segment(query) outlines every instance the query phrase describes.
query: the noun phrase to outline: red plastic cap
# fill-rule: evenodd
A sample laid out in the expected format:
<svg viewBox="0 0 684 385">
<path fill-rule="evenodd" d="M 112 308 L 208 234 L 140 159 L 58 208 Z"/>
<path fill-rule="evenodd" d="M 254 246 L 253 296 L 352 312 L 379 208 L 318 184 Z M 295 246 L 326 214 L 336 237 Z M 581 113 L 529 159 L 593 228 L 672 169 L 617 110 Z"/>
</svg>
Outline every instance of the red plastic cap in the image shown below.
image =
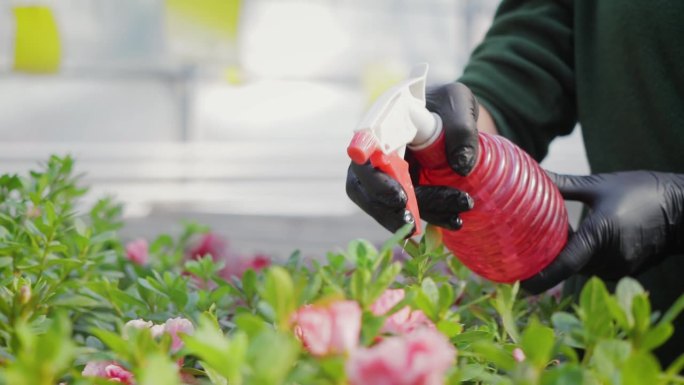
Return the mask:
<svg viewBox="0 0 684 385">
<path fill-rule="evenodd" d="M 369 159 L 371 155 L 377 148 L 377 141 L 373 135 L 367 131 L 357 131 L 354 135 L 347 149 L 347 152 L 352 161 L 358 164 L 365 164 Z"/>
</svg>

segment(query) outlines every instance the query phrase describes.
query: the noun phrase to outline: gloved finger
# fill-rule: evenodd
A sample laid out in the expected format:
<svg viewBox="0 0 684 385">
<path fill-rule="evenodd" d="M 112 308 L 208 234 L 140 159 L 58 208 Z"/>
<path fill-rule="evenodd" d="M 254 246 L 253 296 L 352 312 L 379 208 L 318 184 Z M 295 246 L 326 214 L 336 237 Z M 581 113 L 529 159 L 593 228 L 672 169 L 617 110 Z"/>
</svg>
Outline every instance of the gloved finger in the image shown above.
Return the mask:
<svg viewBox="0 0 684 385">
<path fill-rule="evenodd" d="M 459 216 L 460 213 L 467 211 L 473 208 L 474 202 L 470 195 L 460 190 L 445 186 L 416 186 L 415 190 L 421 217 L 432 224 L 452 230 L 456 230 L 461 228 L 463 224 L 462 220 Z"/>
<path fill-rule="evenodd" d="M 546 173 L 556 185 L 564 198 L 570 200 L 580 201 L 588 204 L 592 203 L 596 195 L 596 186 L 602 179 L 601 174 L 593 175 L 566 175 L 553 173 L 547 170 Z"/>
<path fill-rule="evenodd" d="M 346 190 L 347 194 L 353 202 L 385 228 L 391 232 L 396 232 L 407 223 L 411 223 L 415 224 L 415 220 L 409 211 L 404 206 L 398 205 L 390 206 L 377 199 L 374 195 L 369 194 L 367 188 L 353 171 L 351 165 L 347 175 Z M 411 232 L 415 232 L 415 228 Z"/>
<path fill-rule="evenodd" d="M 406 207 L 408 198 L 400 183 L 385 173 L 375 168 L 369 163 L 362 165 L 351 162 L 348 172 L 348 177 L 351 173 L 355 178 L 354 182 L 363 187 L 364 192 L 375 201 L 392 208 L 402 208 Z M 350 180 L 348 179 L 347 183 L 349 186 Z"/>
<path fill-rule="evenodd" d="M 479 106 L 472 92 L 464 85 L 460 83 L 451 83 L 435 88 L 431 88 L 426 91 L 426 108 L 441 117 L 444 129 L 447 158 L 452 169 L 462 176 L 468 175 L 474 168 L 478 152 L 478 142 L 477 121 L 479 110 Z"/>
<path fill-rule="evenodd" d="M 547 290 L 555 286 L 569 277 L 581 271 L 600 248 L 601 244 L 601 222 L 595 215 L 591 215 L 583 221 L 577 231 L 569 236 L 567 243 L 558 256 L 547 266 L 542 271 L 530 278 L 521 282 L 521 287 L 532 294 L 537 294 Z"/>
</svg>

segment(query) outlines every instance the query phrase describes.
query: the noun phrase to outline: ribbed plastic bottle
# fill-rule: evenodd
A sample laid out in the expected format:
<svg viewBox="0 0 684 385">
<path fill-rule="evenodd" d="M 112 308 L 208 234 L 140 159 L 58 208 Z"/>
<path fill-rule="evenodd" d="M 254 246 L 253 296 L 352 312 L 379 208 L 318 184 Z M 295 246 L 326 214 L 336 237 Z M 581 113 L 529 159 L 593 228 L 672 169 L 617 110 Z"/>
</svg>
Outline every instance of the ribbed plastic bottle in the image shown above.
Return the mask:
<svg viewBox="0 0 684 385">
<path fill-rule="evenodd" d="M 461 214 L 463 228 L 455 231 L 443 230 L 444 245 L 472 271 L 492 281 L 509 283 L 531 277 L 548 265 L 559 253 L 567 241 L 568 229 L 568 215 L 563 199 L 555 185 L 537 163 L 524 151 L 503 137 L 479 133 L 479 154 L 474 168 L 468 176 L 464 177 L 457 174 L 449 167 L 446 156 L 444 133 L 427 148 L 414 152 L 415 157 L 423 167 L 420 176 L 420 184 L 451 186 L 471 194 L 474 201 L 474 209 Z"/>
</svg>

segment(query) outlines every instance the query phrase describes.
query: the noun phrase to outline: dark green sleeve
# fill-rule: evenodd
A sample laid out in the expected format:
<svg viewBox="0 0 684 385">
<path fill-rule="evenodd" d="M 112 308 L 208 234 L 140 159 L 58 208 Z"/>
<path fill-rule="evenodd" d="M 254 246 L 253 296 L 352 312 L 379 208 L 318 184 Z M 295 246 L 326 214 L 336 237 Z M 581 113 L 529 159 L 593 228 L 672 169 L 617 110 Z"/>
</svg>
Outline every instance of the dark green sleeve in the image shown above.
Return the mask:
<svg viewBox="0 0 684 385">
<path fill-rule="evenodd" d="M 570 134 L 577 120 L 575 90 L 573 46 L 573 17 L 571 0 L 504 0 L 498 8 L 493 23 L 484 40 L 474 51 L 459 81 L 469 86 L 482 104 L 492 115 L 501 134 L 511 139 L 539 161 L 547 154 L 548 145 L 555 136 Z"/>
</svg>

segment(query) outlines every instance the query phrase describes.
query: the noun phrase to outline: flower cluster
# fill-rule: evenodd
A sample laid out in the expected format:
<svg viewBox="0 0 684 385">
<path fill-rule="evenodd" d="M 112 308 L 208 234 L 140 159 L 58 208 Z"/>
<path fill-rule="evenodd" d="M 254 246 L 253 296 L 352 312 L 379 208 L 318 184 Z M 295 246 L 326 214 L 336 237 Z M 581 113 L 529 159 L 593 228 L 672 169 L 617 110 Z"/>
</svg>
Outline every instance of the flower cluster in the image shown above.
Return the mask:
<svg viewBox="0 0 684 385">
<path fill-rule="evenodd" d="M 124 338 L 128 338 L 132 330 L 148 329 L 154 339 L 162 338 L 162 335 L 167 334 L 171 337 L 172 341 L 169 353 L 174 354 L 181 350 L 183 346 L 182 335 L 191 335 L 194 331 L 194 326 L 190 321 L 184 318 L 178 317 L 169 319 L 164 324 L 154 324 L 153 322 L 140 319 L 130 320 L 124 326 L 122 333 Z M 133 374 L 117 362 L 109 361 L 90 361 L 86 365 L 82 372 L 82 376 L 103 378 L 128 385 L 132 385 L 135 383 Z M 177 360 L 180 367 L 183 363 L 183 358 Z"/>
<path fill-rule="evenodd" d="M 382 329 L 385 334 L 392 335 L 369 347 L 361 347 L 359 342 L 362 314 L 361 308 L 356 301 L 336 301 L 322 304 L 306 305 L 299 309 L 293 318 L 295 333 L 309 353 L 315 356 L 339 355 L 344 354 L 348 356 L 346 370 L 350 385 L 384 384 L 393 385 L 438 385 L 443 383 L 445 374 L 455 361 L 456 351 L 445 336 L 435 330 L 434 324 L 419 310 L 412 310 L 407 306 L 392 314 L 388 314 L 390 310 L 402 301 L 405 295 L 403 289 L 391 289 L 384 292 L 370 308 L 371 312 L 377 316 L 387 316 Z"/>
</svg>

